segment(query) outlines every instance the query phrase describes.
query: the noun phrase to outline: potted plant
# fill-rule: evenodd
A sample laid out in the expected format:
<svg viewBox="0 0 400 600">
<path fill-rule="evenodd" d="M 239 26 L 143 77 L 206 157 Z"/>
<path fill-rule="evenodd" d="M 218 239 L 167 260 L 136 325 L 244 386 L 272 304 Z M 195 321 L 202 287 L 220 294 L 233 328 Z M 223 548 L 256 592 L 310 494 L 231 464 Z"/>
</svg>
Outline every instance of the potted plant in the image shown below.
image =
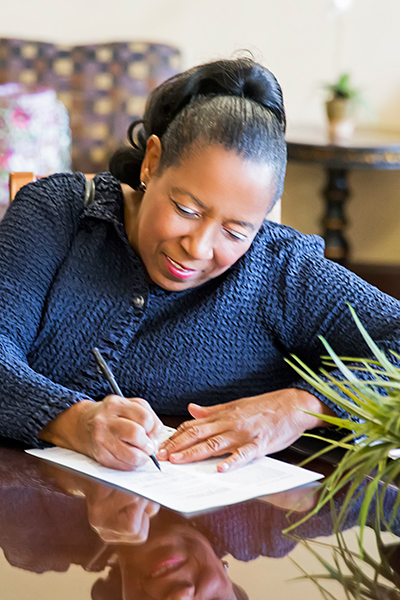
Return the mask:
<svg viewBox="0 0 400 600">
<path fill-rule="evenodd" d="M 326 111 L 328 122 L 328 130 L 329 140 L 333 143 L 345 143 L 349 141 L 354 133 L 355 125 L 355 108 L 356 104 L 359 100 L 359 92 L 351 86 L 350 75 L 346 73 L 339 76 L 338 80 L 335 83 L 324 86 L 328 92 L 329 96 L 326 102 Z"/>
<path fill-rule="evenodd" d="M 287 532 L 297 526 L 319 511 L 324 504 L 331 501 L 337 492 L 343 489 L 347 490 L 337 521 L 338 532 L 353 501 L 361 497 L 362 501 L 359 514 L 360 536 L 360 543 L 362 547 L 363 533 L 372 499 L 378 495 L 379 517 L 389 530 L 400 509 L 400 488 L 395 486 L 397 498 L 389 516 L 383 514 L 383 502 L 388 486 L 398 481 L 400 474 L 400 381 L 400 355 L 392 352 L 393 361 L 377 346 L 363 326 L 352 307 L 348 305 L 357 326 L 375 358 L 371 359 L 346 357 L 340 359 L 324 338 L 320 338 L 329 355 L 323 359 L 326 366 L 339 368 L 343 379 L 336 379 L 326 369 L 321 369 L 321 375 L 315 373 L 294 355 L 288 362 L 300 375 L 320 392 L 347 412 L 349 418 L 341 418 L 334 416 L 323 416 L 324 420 L 348 433 L 341 440 L 335 441 L 310 434 L 304 434 L 324 441 L 328 444 L 319 452 L 302 463 L 306 463 L 336 447 L 342 447 L 346 452 L 332 474 L 320 484 L 320 494 L 318 502 L 314 509 L 300 521 L 288 528 Z"/>
</svg>

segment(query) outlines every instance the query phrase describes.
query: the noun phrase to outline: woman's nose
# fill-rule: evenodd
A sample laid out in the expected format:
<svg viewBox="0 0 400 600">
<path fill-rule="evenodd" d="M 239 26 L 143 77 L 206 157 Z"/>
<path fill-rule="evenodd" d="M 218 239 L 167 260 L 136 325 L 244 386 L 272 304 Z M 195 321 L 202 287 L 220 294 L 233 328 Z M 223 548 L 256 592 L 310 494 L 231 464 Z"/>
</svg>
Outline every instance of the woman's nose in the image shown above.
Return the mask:
<svg viewBox="0 0 400 600">
<path fill-rule="evenodd" d="M 182 238 L 181 242 L 184 249 L 193 259 L 200 260 L 211 260 L 214 255 L 215 232 L 211 226 L 201 226 L 203 227 L 198 227 Z"/>
</svg>

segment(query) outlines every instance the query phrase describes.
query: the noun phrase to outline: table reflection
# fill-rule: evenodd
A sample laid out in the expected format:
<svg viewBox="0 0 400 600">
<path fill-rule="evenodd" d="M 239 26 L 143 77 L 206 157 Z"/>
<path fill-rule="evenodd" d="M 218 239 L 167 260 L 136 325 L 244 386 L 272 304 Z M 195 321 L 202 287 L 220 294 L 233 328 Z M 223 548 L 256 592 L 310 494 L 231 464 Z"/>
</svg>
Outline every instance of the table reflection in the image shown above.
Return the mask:
<svg viewBox="0 0 400 600">
<path fill-rule="evenodd" d="M 336 544 L 315 543 L 303 539 L 299 541 L 308 551 L 316 557 L 323 570 L 318 574 L 310 574 L 298 565 L 304 574 L 303 578 L 311 580 L 319 589 L 323 598 L 333 597 L 325 583 L 334 581 L 340 583 L 347 598 L 353 598 L 357 600 L 400 600 L 400 540 L 394 537 L 389 543 L 383 541 L 380 531 L 377 527 L 374 531 L 375 537 L 372 552 L 361 547 L 355 548 L 351 547 L 341 532 L 336 533 Z M 330 549 L 330 557 L 322 556 L 321 550 Z M 379 525 L 379 517 L 375 523 Z"/>
<path fill-rule="evenodd" d="M 296 536 L 283 535 L 282 530 L 312 508 L 317 498 L 306 489 L 268 496 L 268 501 L 258 500 L 232 506 L 188 519 L 134 494 L 119 490 L 11 449 L 0 448 L 0 545 L 8 562 L 15 567 L 37 573 L 66 571 L 72 565 L 78 565 L 85 570 L 99 575 L 91 590 L 92 600 L 151 600 L 190 599 L 229 600 L 249 598 L 247 593 L 230 579 L 226 561 L 228 555 L 240 561 L 250 561 L 259 557 L 284 557 L 299 543 L 299 537 L 313 538 L 330 535 L 333 530 L 331 511 L 327 506 L 296 530 Z M 356 522 L 362 497 L 350 508 L 344 528 L 352 527 Z M 399 559 L 399 550 L 389 552 L 391 561 Z M 388 494 L 387 505 L 389 510 L 395 500 Z M 289 520 L 286 513 L 290 509 L 295 509 Z M 337 498 L 335 507 L 339 510 L 341 497 Z"/>
</svg>

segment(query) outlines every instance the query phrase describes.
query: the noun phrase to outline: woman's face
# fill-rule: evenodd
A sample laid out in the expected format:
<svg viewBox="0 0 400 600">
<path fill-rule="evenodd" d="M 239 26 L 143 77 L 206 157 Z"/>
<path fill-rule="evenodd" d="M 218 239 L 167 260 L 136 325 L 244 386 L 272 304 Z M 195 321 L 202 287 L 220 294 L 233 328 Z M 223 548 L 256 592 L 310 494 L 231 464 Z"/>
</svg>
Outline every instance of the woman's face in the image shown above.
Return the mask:
<svg viewBox="0 0 400 600">
<path fill-rule="evenodd" d="M 147 190 L 144 194 L 124 192 L 126 229 L 130 243 L 143 262 L 150 280 L 166 290 L 179 291 L 198 286 L 220 275 L 228 269 L 248 250 L 272 203 L 276 189 L 272 168 L 267 165 L 244 160 L 234 152 L 227 151 L 220 146 L 210 146 L 193 152 L 177 166 L 167 168 L 159 177 L 157 168 L 161 152 L 161 142 L 153 135 L 148 142 L 146 157 L 142 166 L 142 180 L 147 184 Z"/>
</svg>

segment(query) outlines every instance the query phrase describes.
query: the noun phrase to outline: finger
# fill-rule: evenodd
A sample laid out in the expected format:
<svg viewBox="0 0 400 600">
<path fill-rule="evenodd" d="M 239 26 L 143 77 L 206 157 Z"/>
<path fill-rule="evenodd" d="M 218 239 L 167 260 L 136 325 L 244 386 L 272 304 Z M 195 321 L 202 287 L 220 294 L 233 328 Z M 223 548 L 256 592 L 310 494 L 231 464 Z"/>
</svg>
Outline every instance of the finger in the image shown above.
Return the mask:
<svg viewBox="0 0 400 600">
<path fill-rule="evenodd" d="M 259 456 L 259 448 L 255 443 L 251 442 L 244 445 L 234 451 L 232 455 L 217 465 L 217 470 L 220 472 L 225 472 L 233 470 L 238 468 L 246 464 L 255 458 Z"/>
<path fill-rule="evenodd" d="M 106 445 L 102 445 L 96 448 L 92 456 L 101 464 L 107 467 L 125 471 L 131 471 L 143 465 L 148 459 L 148 455 L 133 446 L 121 441 L 110 435 Z"/>
<path fill-rule="evenodd" d="M 146 511 L 147 504 L 147 500 L 136 496 L 129 505 L 125 506 L 124 510 L 120 512 L 114 526 L 108 528 L 108 539 L 109 543 L 122 543 L 133 544 L 142 543 L 147 540 L 149 529 L 149 517 Z M 104 538 L 104 533 L 102 537 Z"/>
<path fill-rule="evenodd" d="M 165 460 L 173 453 L 181 451 L 191 447 L 199 442 L 204 441 L 218 434 L 224 433 L 226 430 L 226 424 L 220 421 L 206 422 L 200 425 L 198 421 L 188 421 L 179 426 L 178 431 L 161 445 L 159 453 L 161 459 Z"/>
<path fill-rule="evenodd" d="M 151 408 L 151 407 L 148 401 L 142 398 L 138 397 L 134 397 L 130 398 L 126 398 L 130 400 L 130 401 L 134 401 L 140 404 L 145 408 Z"/>
<path fill-rule="evenodd" d="M 146 432 L 142 426 L 130 420 L 123 418 L 114 418 L 110 424 L 110 432 L 118 439 L 128 444 L 137 448 L 149 456 L 155 452 L 155 444 L 146 433 Z"/>
<path fill-rule="evenodd" d="M 148 501 L 146 508 L 145 506 L 145 511 L 149 517 L 150 519 L 155 516 L 159 512 L 160 508 L 160 505 L 154 502 L 150 501 Z"/>
<path fill-rule="evenodd" d="M 206 417 L 213 414 L 220 413 L 228 405 L 220 404 L 209 406 L 202 406 L 191 402 L 188 406 L 188 410 L 191 415 L 195 418 L 199 418 Z M 231 404 L 230 402 L 226 404 Z"/>
<path fill-rule="evenodd" d="M 126 516 L 127 522 L 125 530 L 131 534 L 135 536 L 140 533 L 142 529 L 145 516 L 145 514 L 147 519 L 147 513 L 145 513 L 145 509 L 147 505 L 147 499 L 137 496 L 130 505 L 126 507 Z"/>
<path fill-rule="evenodd" d="M 193 446 L 186 450 L 176 453 L 169 454 L 169 459 L 171 463 L 182 464 L 202 460 L 214 456 L 219 456 L 228 452 L 233 445 L 233 440 L 234 434 L 225 434 L 213 436 L 202 442 Z"/>
<path fill-rule="evenodd" d="M 148 401 L 145 400 L 141 398 L 133 398 L 129 400 L 136 402 L 141 405 L 144 409 L 148 410 L 151 412 L 154 419 L 154 426 L 152 432 L 155 435 L 159 436 L 162 430 L 163 426 L 163 424 L 161 420 L 154 411 Z"/>
<path fill-rule="evenodd" d="M 145 499 L 136 496 L 130 503 L 117 513 L 112 513 L 112 519 L 103 519 L 103 521 L 97 524 L 91 523 L 105 542 L 110 543 L 138 543 L 147 540 L 149 518 L 145 510 L 147 502 Z"/>
<path fill-rule="evenodd" d="M 237 400 L 233 400 L 232 402 L 227 402 L 224 404 L 213 404 L 210 406 L 202 406 L 191 401 L 188 405 L 188 411 L 195 419 L 199 418 L 197 416 L 198 414 L 200 418 L 218 414 L 228 409 L 234 408 L 237 403 Z"/>
<path fill-rule="evenodd" d="M 318 486 L 311 488 L 306 486 L 278 493 L 268 495 L 268 503 L 286 511 L 299 512 L 308 512 L 316 506 L 319 495 L 316 490 L 320 490 Z"/>
<path fill-rule="evenodd" d="M 101 493 L 100 494 L 92 491 L 90 494 L 86 494 L 88 517 L 90 522 L 93 527 L 97 527 L 101 526 L 108 527 L 108 523 L 113 520 L 116 507 L 125 506 L 130 502 L 129 494 L 110 488 L 109 489 L 107 494 Z M 120 512 L 121 508 L 118 508 L 118 512 Z"/>
<path fill-rule="evenodd" d="M 153 430 L 155 423 L 158 418 L 157 416 L 146 401 L 142 399 L 132 398 L 134 399 L 127 398 L 123 398 L 116 396 L 109 396 L 107 399 L 107 409 L 112 411 L 114 414 L 136 422 L 142 426 L 147 433 Z"/>
<path fill-rule="evenodd" d="M 105 448 L 104 448 L 99 451 L 93 451 L 91 457 L 101 465 L 110 468 L 118 470 L 125 471 L 132 470 L 128 460 L 121 460 L 111 452 Z"/>
<path fill-rule="evenodd" d="M 139 544 L 143 543 L 147 540 L 149 532 L 150 526 L 150 519 L 146 511 L 145 510 L 142 514 L 142 524 L 140 529 L 136 535 L 135 534 L 135 539 L 130 542 L 133 543 Z"/>
<path fill-rule="evenodd" d="M 152 431 L 148 433 L 148 435 L 154 443 L 156 452 L 158 449 L 160 444 L 159 440 L 162 433 L 163 428 L 163 424 L 159 418 L 157 418 L 154 427 Z"/>
</svg>

